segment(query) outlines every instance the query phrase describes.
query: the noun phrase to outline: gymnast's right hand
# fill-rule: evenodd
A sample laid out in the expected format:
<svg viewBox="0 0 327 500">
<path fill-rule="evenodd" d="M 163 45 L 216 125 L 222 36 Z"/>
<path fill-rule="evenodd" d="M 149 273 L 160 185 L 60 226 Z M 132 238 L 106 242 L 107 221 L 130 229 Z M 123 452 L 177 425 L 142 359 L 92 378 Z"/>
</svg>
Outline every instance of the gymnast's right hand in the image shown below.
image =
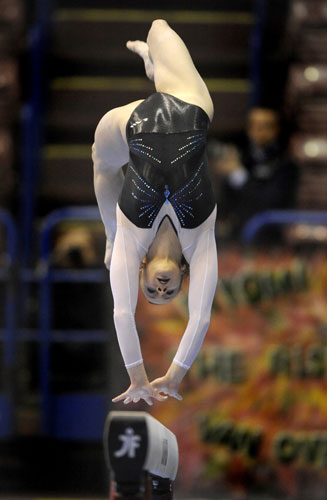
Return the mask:
<svg viewBox="0 0 327 500">
<path fill-rule="evenodd" d="M 152 398 L 156 399 L 159 401 L 163 401 L 167 399 L 167 396 L 160 395 L 157 390 L 156 390 L 148 383 L 140 385 L 140 384 L 131 383 L 130 387 L 125 392 L 111 400 L 115 403 L 124 400 L 124 404 L 128 404 L 132 402 L 136 403 L 140 401 L 140 399 L 144 399 L 148 405 L 152 406 L 153 404 Z"/>
</svg>

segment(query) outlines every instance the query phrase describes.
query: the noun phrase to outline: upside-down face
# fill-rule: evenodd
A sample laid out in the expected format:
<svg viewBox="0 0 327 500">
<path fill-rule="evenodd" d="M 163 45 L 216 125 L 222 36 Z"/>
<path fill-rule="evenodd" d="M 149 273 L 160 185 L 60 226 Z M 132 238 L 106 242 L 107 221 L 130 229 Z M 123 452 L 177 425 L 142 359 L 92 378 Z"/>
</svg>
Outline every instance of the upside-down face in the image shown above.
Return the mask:
<svg viewBox="0 0 327 500">
<path fill-rule="evenodd" d="M 180 266 L 173 260 L 166 258 L 155 258 L 148 262 L 143 261 L 140 273 L 140 285 L 143 292 L 148 301 L 155 304 L 164 304 L 168 302 L 176 296 L 180 290 L 182 281 L 184 274 L 184 266 Z"/>
</svg>

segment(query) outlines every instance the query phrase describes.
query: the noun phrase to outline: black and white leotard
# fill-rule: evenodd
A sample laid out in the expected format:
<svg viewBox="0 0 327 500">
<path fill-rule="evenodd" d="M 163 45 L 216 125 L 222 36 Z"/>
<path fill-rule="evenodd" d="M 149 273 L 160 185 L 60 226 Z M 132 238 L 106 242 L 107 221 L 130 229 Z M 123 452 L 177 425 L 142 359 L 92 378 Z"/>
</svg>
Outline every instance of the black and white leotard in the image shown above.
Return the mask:
<svg viewBox="0 0 327 500">
<path fill-rule="evenodd" d="M 119 205 L 124 214 L 137 226 L 143 228 L 151 228 L 163 204 L 170 203 L 182 227 L 190 229 L 198 227 L 210 214 L 216 205 L 209 176 L 205 147 L 209 119 L 202 108 L 187 103 L 169 94 L 155 93 L 140 104 L 133 112 L 126 126 L 126 135 L 130 152 L 130 157 Z"/>
<path fill-rule="evenodd" d="M 169 217 L 177 233 L 184 256 L 190 266 L 190 279 L 188 305 L 189 309 L 189 320 L 174 360 L 176 364 L 186 368 L 190 367 L 200 348 L 209 324 L 212 303 L 217 281 L 217 255 L 214 232 L 216 215 L 216 207 L 208 170 L 206 150 L 206 134 L 210 121 L 203 109 L 166 93 L 155 92 L 135 108 L 126 126 L 126 134 L 130 155 L 124 183 L 116 209 L 117 226 L 110 270 L 110 278 L 114 301 L 114 319 L 119 343 L 126 367 L 135 366 L 143 362 L 134 316 L 138 294 L 140 264 L 155 237 L 159 226 L 165 216 Z"/>
</svg>

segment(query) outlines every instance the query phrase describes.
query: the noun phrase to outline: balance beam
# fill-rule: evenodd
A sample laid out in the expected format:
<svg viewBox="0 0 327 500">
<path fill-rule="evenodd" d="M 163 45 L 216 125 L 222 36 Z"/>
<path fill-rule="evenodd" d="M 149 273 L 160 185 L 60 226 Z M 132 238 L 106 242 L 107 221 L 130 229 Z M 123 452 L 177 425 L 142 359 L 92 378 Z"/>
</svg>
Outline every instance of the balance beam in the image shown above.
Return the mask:
<svg viewBox="0 0 327 500">
<path fill-rule="evenodd" d="M 104 447 L 106 462 L 111 472 L 110 500 L 131 500 L 135 499 L 152 500 L 173 500 L 173 483 L 176 477 L 178 466 L 178 447 L 175 435 L 157 420 L 145 412 L 121 411 L 112 411 L 107 417 L 104 430 Z"/>
</svg>

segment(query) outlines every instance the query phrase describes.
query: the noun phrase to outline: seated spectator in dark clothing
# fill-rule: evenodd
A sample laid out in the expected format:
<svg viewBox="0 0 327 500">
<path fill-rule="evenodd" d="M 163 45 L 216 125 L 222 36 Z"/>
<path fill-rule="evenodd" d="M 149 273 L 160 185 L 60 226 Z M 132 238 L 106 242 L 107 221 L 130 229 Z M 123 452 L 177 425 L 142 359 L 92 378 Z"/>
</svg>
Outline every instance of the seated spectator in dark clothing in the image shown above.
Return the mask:
<svg viewBox="0 0 327 500">
<path fill-rule="evenodd" d="M 218 204 L 222 218 L 228 221 L 230 228 L 229 236 L 233 239 L 239 239 L 245 223 L 254 215 L 271 209 L 288 209 L 294 206 L 298 172 L 297 167 L 287 154 L 280 141 L 280 121 L 279 114 L 274 110 L 260 107 L 251 109 L 248 115 L 246 134 L 246 138 L 240 148 L 233 145 L 220 145 L 220 153 L 213 162 L 213 168 L 221 179 Z M 276 228 L 270 226 L 260 232 L 262 241 L 276 240 L 277 235 L 280 242 L 281 234 Z"/>
</svg>

